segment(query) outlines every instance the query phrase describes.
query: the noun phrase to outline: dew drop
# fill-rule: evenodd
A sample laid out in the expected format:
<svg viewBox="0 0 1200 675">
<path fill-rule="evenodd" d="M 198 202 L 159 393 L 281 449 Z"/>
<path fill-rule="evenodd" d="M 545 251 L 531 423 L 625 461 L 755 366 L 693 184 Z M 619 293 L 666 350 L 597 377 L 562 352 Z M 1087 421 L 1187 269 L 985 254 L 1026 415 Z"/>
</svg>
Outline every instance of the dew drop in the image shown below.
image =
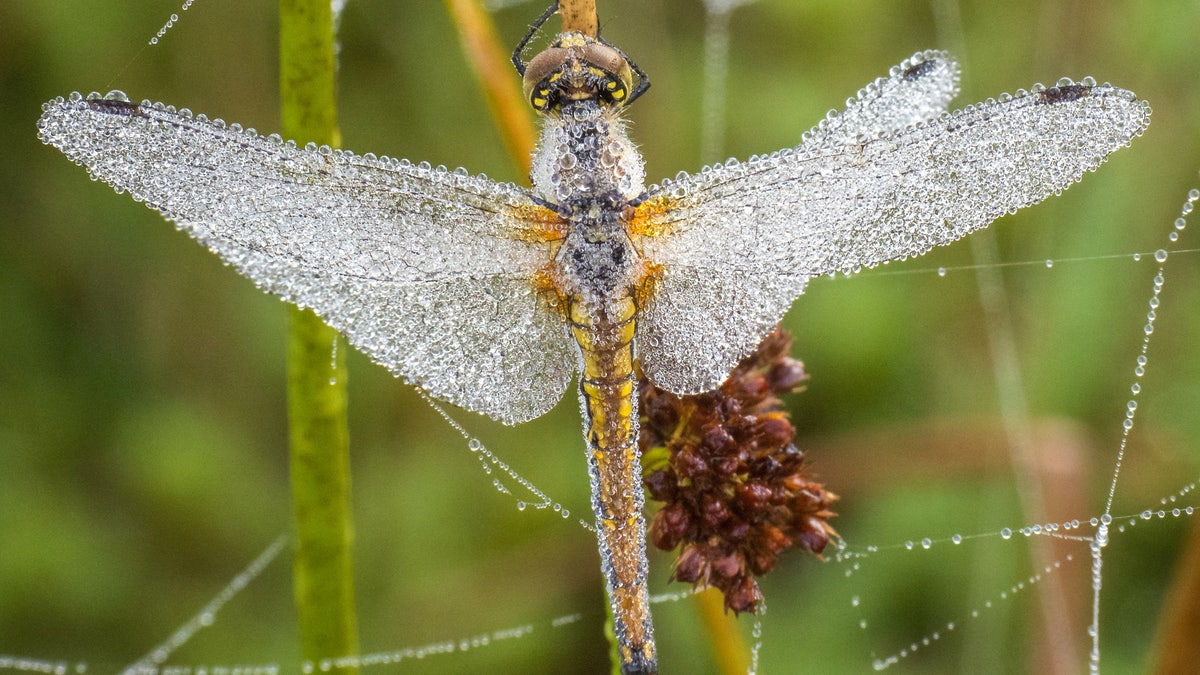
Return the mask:
<svg viewBox="0 0 1200 675">
<path fill-rule="evenodd" d="M 1054 261 L 1051 259 L 1046 259 L 1045 262 L 1045 266 L 1048 268 L 1052 268 L 1054 265 Z"/>
<path fill-rule="evenodd" d="M 1013 533 L 1011 529 L 1006 527 L 1001 530 L 999 534 L 1000 534 L 1001 538 L 1006 540 L 1011 538 Z"/>
<path fill-rule="evenodd" d="M 945 267 L 939 267 L 937 270 L 937 275 L 940 277 L 945 277 L 947 273 L 947 271 Z"/>
<path fill-rule="evenodd" d="M 955 533 L 951 538 L 952 543 L 956 545 L 961 544 L 963 540 L 963 535 Z"/>
<path fill-rule="evenodd" d="M 931 548 L 932 542 L 931 538 L 923 538 L 920 543 L 923 549 L 927 550 Z"/>
<path fill-rule="evenodd" d="M 1157 249 L 1154 254 L 1155 260 L 1160 263 L 1165 262 L 1168 257 L 1168 252 L 1164 249 Z"/>
<path fill-rule="evenodd" d="M 516 506 L 519 511 L 523 511 L 525 510 L 527 506 L 526 502 L 522 501 L 517 501 Z"/>
</svg>

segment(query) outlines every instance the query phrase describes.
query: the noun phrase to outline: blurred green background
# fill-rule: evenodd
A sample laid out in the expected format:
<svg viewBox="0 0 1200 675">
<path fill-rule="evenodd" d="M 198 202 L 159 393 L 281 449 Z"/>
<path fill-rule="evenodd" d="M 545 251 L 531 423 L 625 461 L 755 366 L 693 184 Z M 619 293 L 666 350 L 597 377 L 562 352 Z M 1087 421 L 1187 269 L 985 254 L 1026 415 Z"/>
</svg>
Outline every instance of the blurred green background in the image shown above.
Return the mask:
<svg viewBox="0 0 1200 675">
<path fill-rule="evenodd" d="M 1110 2 L 947 2 L 762 0 L 732 15 L 725 155 L 742 157 L 791 145 L 829 109 L 918 49 L 950 48 L 965 65 L 960 105 L 1040 82 L 1090 75 L 1131 88 L 1155 107 L 1150 131 L 1064 196 L 1005 219 L 981 238 L 852 279 L 816 280 L 786 319 L 813 380 L 789 402 L 815 474 L 842 497 L 836 526 L 854 551 L 883 547 L 863 560 L 820 562 L 792 553 L 767 580 L 761 673 L 860 672 L 937 630 L 941 638 L 898 664 L 898 672 L 1048 672 L 1056 654 L 1076 673 L 1086 664 L 1091 590 L 1086 544 L 994 536 L 1000 528 L 1087 518 L 1103 511 L 1154 271 L 1148 259 L 1066 260 L 1159 249 L 1200 166 L 1200 5 L 1169 0 Z M 137 660 L 193 614 L 290 524 L 284 411 L 284 309 L 146 209 L 98 184 L 34 137 L 40 103 L 59 94 L 116 88 L 271 132 L 278 128 L 274 4 L 200 0 L 157 48 L 141 48 L 179 4 L 168 0 L 0 2 L 0 148 L 0 354 L 0 653 L 89 663 L 91 672 L 110 671 Z M 461 411 L 457 416 L 501 456 L 575 515 L 525 510 L 495 490 L 461 439 L 408 387 L 354 353 L 350 383 L 359 620 L 364 652 L 387 651 L 531 624 L 532 635 L 457 655 L 407 663 L 395 672 L 604 672 L 603 597 L 593 537 L 574 521 L 588 506 L 578 407 L 572 393 L 551 415 L 512 430 Z M 340 116 L 345 148 L 457 166 L 516 182 L 442 3 L 351 1 L 342 17 Z M 1136 514 L 1192 482 L 1200 464 L 1199 277 L 1194 254 L 1170 258 L 1144 390 L 1112 512 Z M 603 30 L 650 74 L 654 86 L 630 114 L 653 180 L 701 166 L 700 124 L 704 14 L 699 0 L 600 1 Z M 1192 521 L 1155 519 L 1114 534 L 1105 558 L 1101 616 L 1102 665 L 1106 672 L 1142 672 L 1154 663 L 1156 628 Z M 299 670 L 287 557 L 271 566 L 171 661 L 183 664 L 277 663 Z M 687 601 L 655 607 L 663 672 L 714 673 L 699 623 Z M 1003 263 L 1059 259 L 1059 263 L 989 268 L 1002 287 L 1016 360 L 994 357 L 976 273 L 935 268 L 969 265 L 992 245 Z M 1019 378 L 1029 416 L 1018 432 L 1035 461 L 1013 462 L 1006 443 L 997 383 Z M 542 6 L 528 2 L 494 14 L 503 40 L 515 44 Z M 1044 582 L 998 599 L 1054 559 L 1063 567 Z M 669 557 L 653 556 L 653 591 L 668 591 Z M 955 533 L 992 535 L 955 546 L 944 540 Z M 937 540 L 928 552 L 901 546 L 925 537 Z M 580 621 L 551 629 L 551 619 L 577 613 Z M 1195 247 L 1195 232 L 1185 231 L 1178 247 Z"/>
</svg>

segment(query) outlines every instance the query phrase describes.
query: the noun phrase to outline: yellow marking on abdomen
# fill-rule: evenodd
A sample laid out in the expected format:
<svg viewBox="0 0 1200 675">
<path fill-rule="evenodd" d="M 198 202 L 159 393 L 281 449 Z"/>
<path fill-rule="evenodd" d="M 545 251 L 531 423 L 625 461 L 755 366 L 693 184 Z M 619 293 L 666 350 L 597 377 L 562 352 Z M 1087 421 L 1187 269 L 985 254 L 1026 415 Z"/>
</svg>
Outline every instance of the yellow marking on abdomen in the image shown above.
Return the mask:
<svg viewBox="0 0 1200 675">
<path fill-rule="evenodd" d="M 646 584 L 645 529 L 640 458 L 637 444 L 636 395 L 633 367 L 633 338 L 635 333 L 637 305 L 634 297 L 628 296 L 607 305 L 604 312 L 596 312 L 576 300 L 572 300 L 569 314 L 572 331 L 581 349 L 584 364 L 579 386 L 586 410 L 585 431 L 589 456 L 589 468 L 594 478 L 593 503 L 602 553 L 609 563 L 607 581 L 618 631 L 627 637 L 621 642 L 637 652 L 637 658 L 653 661 L 655 650 L 650 619 Z M 623 648 L 622 659 L 627 663 L 636 656 Z"/>
</svg>

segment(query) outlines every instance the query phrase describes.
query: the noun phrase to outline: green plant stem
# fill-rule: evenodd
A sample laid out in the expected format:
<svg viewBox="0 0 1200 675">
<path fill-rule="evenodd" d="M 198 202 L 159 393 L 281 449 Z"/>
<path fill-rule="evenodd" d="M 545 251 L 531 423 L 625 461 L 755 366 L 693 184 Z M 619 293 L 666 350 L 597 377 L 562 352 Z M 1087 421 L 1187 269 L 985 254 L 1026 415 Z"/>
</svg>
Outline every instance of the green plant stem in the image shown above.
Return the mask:
<svg viewBox="0 0 1200 675">
<path fill-rule="evenodd" d="M 350 505 L 349 449 L 346 410 L 346 375 L 343 349 L 336 349 L 337 334 L 310 311 L 292 308 L 288 350 L 288 381 L 291 478 L 295 527 L 294 589 L 304 659 L 311 661 L 358 654 L 351 552 L 353 540 Z M 299 142 L 337 145 L 333 22 L 329 0 L 280 0 L 280 79 L 282 134 Z"/>
</svg>

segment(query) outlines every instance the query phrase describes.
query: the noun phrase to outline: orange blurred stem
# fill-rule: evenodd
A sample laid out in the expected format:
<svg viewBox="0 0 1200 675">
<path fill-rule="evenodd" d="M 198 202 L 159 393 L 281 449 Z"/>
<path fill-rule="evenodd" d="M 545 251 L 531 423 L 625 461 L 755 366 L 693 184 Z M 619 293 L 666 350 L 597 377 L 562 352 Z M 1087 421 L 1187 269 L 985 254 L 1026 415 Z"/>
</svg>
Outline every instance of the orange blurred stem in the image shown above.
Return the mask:
<svg viewBox="0 0 1200 675">
<path fill-rule="evenodd" d="M 530 113 L 531 109 L 524 101 L 520 93 L 521 84 L 510 60 L 511 51 L 502 47 L 491 19 L 478 0 L 445 0 L 446 6 L 457 29 L 463 51 L 467 57 L 501 137 L 511 158 L 524 176 L 528 176 L 531 163 L 530 154 L 535 144 L 536 136 Z"/>
</svg>

